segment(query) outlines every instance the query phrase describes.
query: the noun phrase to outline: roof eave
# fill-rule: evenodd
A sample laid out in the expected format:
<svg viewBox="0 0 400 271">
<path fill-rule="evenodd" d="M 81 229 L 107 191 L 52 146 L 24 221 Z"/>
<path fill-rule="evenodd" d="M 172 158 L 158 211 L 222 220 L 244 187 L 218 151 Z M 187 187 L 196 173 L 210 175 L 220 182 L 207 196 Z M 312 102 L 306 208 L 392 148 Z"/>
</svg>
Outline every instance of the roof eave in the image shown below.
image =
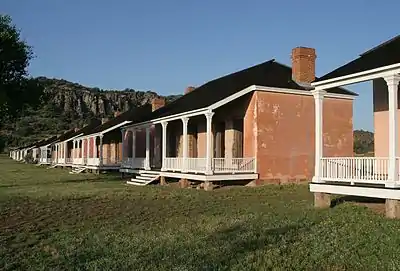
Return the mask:
<svg viewBox="0 0 400 271">
<path fill-rule="evenodd" d="M 396 73 L 400 73 L 400 62 L 395 64 L 389 65 L 373 69 L 351 74 L 349 74 L 342 76 L 314 82 L 310 84 L 317 90 L 323 90 L 331 88 L 343 86 L 353 84 L 367 81 L 391 75 Z"/>
</svg>

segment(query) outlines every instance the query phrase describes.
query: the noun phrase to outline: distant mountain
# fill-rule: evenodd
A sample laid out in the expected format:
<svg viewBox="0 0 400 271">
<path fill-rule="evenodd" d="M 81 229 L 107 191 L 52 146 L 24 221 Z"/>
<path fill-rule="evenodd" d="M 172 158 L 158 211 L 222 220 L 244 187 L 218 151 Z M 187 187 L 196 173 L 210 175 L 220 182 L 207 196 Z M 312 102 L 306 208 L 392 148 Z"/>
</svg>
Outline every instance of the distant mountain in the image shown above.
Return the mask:
<svg viewBox="0 0 400 271">
<path fill-rule="evenodd" d="M 151 102 L 153 98 L 159 96 L 157 93 L 149 91 L 135 91 L 134 89 L 116 90 L 104 90 L 97 88 L 92 88 L 88 87 L 61 79 L 51 79 L 44 77 L 36 78 L 43 88 L 44 96 L 42 102 L 38 109 L 25 108 L 16 121 L 4 124 L 2 130 L 0 131 L 6 146 L 14 146 L 29 143 L 52 135 L 56 135 L 70 128 L 81 127 L 94 118 L 112 117 L 116 111 L 124 112 L 128 110 Z M 171 102 L 181 95 L 172 95 L 165 97 L 167 102 Z"/>
</svg>

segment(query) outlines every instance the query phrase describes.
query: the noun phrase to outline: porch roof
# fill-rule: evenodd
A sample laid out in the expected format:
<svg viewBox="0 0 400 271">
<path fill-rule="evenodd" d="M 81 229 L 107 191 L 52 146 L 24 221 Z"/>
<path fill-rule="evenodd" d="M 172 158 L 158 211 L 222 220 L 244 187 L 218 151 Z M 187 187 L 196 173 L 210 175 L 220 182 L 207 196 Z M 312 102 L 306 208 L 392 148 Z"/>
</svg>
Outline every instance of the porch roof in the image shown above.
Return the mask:
<svg viewBox="0 0 400 271">
<path fill-rule="evenodd" d="M 142 120 L 150 115 L 152 111 L 152 107 L 149 103 L 140 107 L 131 109 L 132 110 L 127 111 L 112 119 L 106 122 L 105 123 L 92 128 L 85 131 L 83 135 L 88 135 L 92 134 L 112 131 L 119 128 L 124 122 L 130 123 L 131 122 L 135 122 L 142 121 Z"/>
<path fill-rule="evenodd" d="M 57 140 L 57 136 L 53 136 L 51 137 L 38 142 L 35 146 L 38 147 L 44 146 L 50 144 L 55 141 Z"/>
<path fill-rule="evenodd" d="M 170 116 L 208 107 L 239 92 L 244 89 L 253 85 L 260 85 L 260 86 L 299 90 L 310 91 L 310 86 L 305 86 L 297 84 L 292 78 L 292 68 L 277 62 L 273 59 L 262 63 L 237 72 L 232 73 L 208 82 L 155 111 L 146 118 L 141 120 L 142 122 Z M 329 93 L 352 95 L 356 96 L 356 94 L 340 87 L 336 87 L 328 90 Z"/>
<path fill-rule="evenodd" d="M 92 119 L 89 124 L 78 130 L 76 132 L 73 130 L 74 131 L 72 134 L 68 135 L 68 137 L 61 140 L 59 141 L 64 141 L 84 134 L 101 124 L 101 121 L 97 119 Z"/>
<path fill-rule="evenodd" d="M 395 37 L 371 49 L 362 54 L 356 59 L 338 68 L 319 78 L 314 81 L 313 85 L 316 83 L 332 79 L 350 75 L 376 69 L 382 67 L 389 66 L 395 64 L 400 63 L 400 35 Z"/>
</svg>

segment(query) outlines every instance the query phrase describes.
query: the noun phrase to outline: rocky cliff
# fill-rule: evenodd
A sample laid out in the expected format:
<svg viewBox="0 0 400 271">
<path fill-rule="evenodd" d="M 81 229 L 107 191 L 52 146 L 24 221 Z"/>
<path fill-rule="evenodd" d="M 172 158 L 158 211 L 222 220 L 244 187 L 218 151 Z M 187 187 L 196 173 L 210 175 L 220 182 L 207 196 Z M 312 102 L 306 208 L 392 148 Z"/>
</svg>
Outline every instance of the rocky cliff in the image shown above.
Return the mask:
<svg viewBox="0 0 400 271">
<path fill-rule="evenodd" d="M 52 135 L 56 135 L 65 130 L 86 125 L 93 118 L 99 119 L 105 117 L 112 117 L 116 111 L 123 112 L 135 107 L 150 103 L 153 98 L 159 96 L 157 93 L 149 91 L 135 91 L 134 89 L 116 90 L 105 90 L 83 86 L 79 84 L 60 79 L 51 79 L 44 77 L 37 78 L 43 90 L 43 96 L 42 101 L 39 107 L 34 109 L 30 108 L 25 108 L 18 119 L 4 125 L 0 132 L 4 146 L 18 146 L 30 143 Z M 165 97 L 167 103 L 175 99 L 180 96 L 173 95 Z"/>
<path fill-rule="evenodd" d="M 97 117 L 101 117 L 112 116 L 115 111 L 125 112 L 131 108 L 140 106 L 151 102 L 152 98 L 159 96 L 157 93 L 149 91 L 136 91 L 133 89 L 126 89 L 121 91 L 111 90 L 102 90 L 98 88 L 91 88 L 83 86 L 79 84 L 70 82 L 65 80 L 51 79 L 40 77 L 38 79 L 44 87 L 44 92 L 46 96 L 46 100 L 51 103 L 56 111 L 62 112 L 67 115 L 71 114 L 77 117 L 84 117 L 90 115 Z M 176 98 L 176 96 L 168 96 L 166 100 L 171 100 Z"/>
</svg>

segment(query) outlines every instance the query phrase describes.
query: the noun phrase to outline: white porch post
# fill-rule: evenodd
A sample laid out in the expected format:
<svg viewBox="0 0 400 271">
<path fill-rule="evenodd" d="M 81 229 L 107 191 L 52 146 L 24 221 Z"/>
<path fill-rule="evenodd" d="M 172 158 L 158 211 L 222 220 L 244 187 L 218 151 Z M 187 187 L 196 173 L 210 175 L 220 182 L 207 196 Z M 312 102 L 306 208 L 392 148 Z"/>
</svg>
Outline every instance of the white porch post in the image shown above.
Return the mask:
<svg viewBox="0 0 400 271">
<path fill-rule="evenodd" d="M 93 139 L 93 158 L 98 158 L 97 153 L 97 146 L 96 142 L 97 140 L 97 136 L 94 136 Z"/>
<path fill-rule="evenodd" d="M 150 127 L 146 127 L 146 151 L 145 164 L 145 168 L 146 170 L 150 170 Z"/>
<path fill-rule="evenodd" d="M 182 120 L 183 127 L 182 131 L 182 136 L 183 148 L 182 152 L 183 164 L 182 162 L 183 167 L 182 172 L 187 172 L 187 167 L 188 149 L 188 123 L 189 119 L 188 117 L 184 117 L 180 120 Z"/>
<path fill-rule="evenodd" d="M 399 177 L 398 176 L 398 171 L 399 169 L 397 161 L 398 153 L 398 135 L 397 122 L 398 100 L 398 87 L 400 79 L 400 75 L 394 74 L 384 78 L 387 84 L 388 88 L 389 119 L 389 154 L 388 177 L 388 183 L 384 186 L 389 187 L 394 187 L 397 185 Z"/>
<path fill-rule="evenodd" d="M 103 135 L 100 135 L 99 138 L 99 165 L 102 166 L 103 166 Z"/>
<path fill-rule="evenodd" d="M 89 149 L 90 141 L 88 136 L 86 139 L 86 165 L 89 157 Z"/>
<path fill-rule="evenodd" d="M 124 161 L 124 157 L 125 141 L 125 132 L 126 132 L 125 130 L 121 130 L 122 138 L 122 150 L 121 154 L 122 162 Z"/>
<path fill-rule="evenodd" d="M 132 134 L 132 162 L 133 164 L 136 157 L 136 130 L 133 129 L 131 130 Z"/>
<path fill-rule="evenodd" d="M 74 158 L 79 158 L 77 157 L 78 155 L 77 149 L 78 147 L 78 141 L 76 140 L 74 140 Z"/>
<path fill-rule="evenodd" d="M 58 163 L 59 155 L 59 144 L 57 144 L 56 147 L 56 163 Z"/>
<path fill-rule="evenodd" d="M 83 139 L 80 139 L 80 157 L 82 160 L 83 162 L 83 147 L 84 149 Z"/>
<path fill-rule="evenodd" d="M 212 131 L 212 118 L 214 114 L 214 112 L 209 112 L 205 114 L 206 118 L 206 170 L 205 174 L 210 175 L 214 174 L 213 173 L 212 168 L 213 145 L 212 142 L 212 136 L 213 138 Z"/>
<path fill-rule="evenodd" d="M 76 152 L 75 154 L 76 151 L 75 146 L 76 141 L 74 140 L 72 141 L 73 145 L 71 153 L 72 155 L 72 159 L 76 158 L 75 157 Z"/>
<path fill-rule="evenodd" d="M 315 172 L 312 181 L 317 183 L 321 182 L 322 172 L 322 168 L 323 148 L 324 147 L 323 140 L 323 104 L 324 96 L 326 92 L 322 90 L 316 90 L 311 91 L 314 97 L 315 105 Z"/>
<path fill-rule="evenodd" d="M 66 164 L 67 161 L 66 160 L 68 157 L 68 142 L 65 142 L 64 145 L 64 160 L 65 158 L 64 163 Z"/>
<path fill-rule="evenodd" d="M 166 156 L 167 132 L 167 128 L 168 122 L 163 122 L 161 123 L 162 127 L 162 164 L 161 171 L 165 171 Z"/>
</svg>

